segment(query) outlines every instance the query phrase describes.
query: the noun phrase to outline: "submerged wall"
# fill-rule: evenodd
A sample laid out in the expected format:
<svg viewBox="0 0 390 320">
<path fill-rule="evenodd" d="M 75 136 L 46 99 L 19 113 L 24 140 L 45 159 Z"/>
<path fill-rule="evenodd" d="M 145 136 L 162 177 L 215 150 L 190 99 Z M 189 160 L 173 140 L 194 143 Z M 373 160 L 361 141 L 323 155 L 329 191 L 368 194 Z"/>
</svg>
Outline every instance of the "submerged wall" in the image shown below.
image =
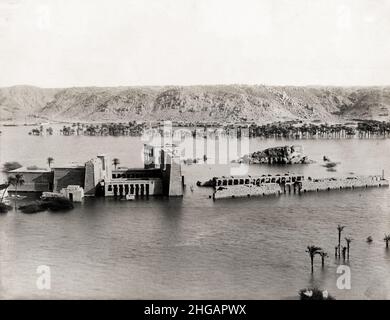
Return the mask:
<svg viewBox="0 0 390 320">
<path fill-rule="evenodd" d="M 367 187 L 376 187 L 389 186 L 389 182 L 385 179 L 380 176 L 352 176 L 354 177 L 336 178 L 330 178 L 307 180 L 303 181 L 302 184 L 301 191 L 305 192 L 314 191 L 318 191 L 340 189 L 347 189 Z"/>
<path fill-rule="evenodd" d="M 273 195 L 282 193 L 279 184 L 273 183 L 269 183 L 267 184 L 263 184 L 258 186 L 256 185 L 237 185 L 222 187 L 217 188 L 213 195 L 214 199 L 229 198 L 242 197 L 246 197 L 266 195 Z"/>
</svg>

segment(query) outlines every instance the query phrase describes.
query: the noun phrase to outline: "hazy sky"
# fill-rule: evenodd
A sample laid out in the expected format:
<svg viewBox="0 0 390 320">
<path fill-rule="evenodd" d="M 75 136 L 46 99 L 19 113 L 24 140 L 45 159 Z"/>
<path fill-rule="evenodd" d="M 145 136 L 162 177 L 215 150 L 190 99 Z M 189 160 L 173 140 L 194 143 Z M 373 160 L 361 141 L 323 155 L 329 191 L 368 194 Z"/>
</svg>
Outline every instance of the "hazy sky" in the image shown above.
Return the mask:
<svg viewBox="0 0 390 320">
<path fill-rule="evenodd" d="M 229 84 L 233 83 L 291 85 L 317 84 L 322 85 L 390 85 L 390 0 L 184 0 L 0 0 L 0 86 L 27 84 L 48 87 L 83 86 L 151 85 Z"/>
</svg>

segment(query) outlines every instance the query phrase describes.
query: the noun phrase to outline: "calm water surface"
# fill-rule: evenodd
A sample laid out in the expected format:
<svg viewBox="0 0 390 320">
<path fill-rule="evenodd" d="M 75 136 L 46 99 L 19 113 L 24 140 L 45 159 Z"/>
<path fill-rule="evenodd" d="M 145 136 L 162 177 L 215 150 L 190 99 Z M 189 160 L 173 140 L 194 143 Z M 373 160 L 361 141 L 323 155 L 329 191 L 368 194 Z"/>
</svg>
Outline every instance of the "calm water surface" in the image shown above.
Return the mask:
<svg viewBox="0 0 390 320">
<path fill-rule="evenodd" d="M 231 199 L 212 201 L 209 197 L 211 189 L 194 187 L 194 192 L 190 191 L 189 185 L 216 175 L 230 174 L 230 165 L 199 165 L 183 166 L 187 187 L 184 197 L 179 199 L 148 198 L 129 202 L 110 199 L 87 199 L 68 213 L 42 213 L 27 215 L 12 211 L 5 215 L 0 215 L 0 298 L 204 298 L 288 299 L 296 297 L 298 289 L 314 285 L 325 288 L 338 299 L 362 298 L 390 299 L 390 251 L 385 250 L 383 235 L 390 232 L 390 190 L 386 188 L 327 192 L 245 199 Z M 33 137 L 27 135 L 28 127 L 3 127 L 0 139 L 0 163 L 15 160 L 25 165 L 44 166 L 47 156 L 53 156 L 57 165 L 73 162 L 84 162 L 98 153 L 107 153 L 120 159 L 123 165 L 142 166 L 141 154 L 143 142 L 139 138 L 123 137 Z M 306 153 L 318 163 L 313 164 L 278 167 L 255 165 L 249 167 L 249 173 L 294 172 L 316 177 L 354 173 L 380 174 L 383 168 L 390 175 L 390 140 L 309 140 L 297 142 L 253 139 L 250 143 L 251 152 L 270 146 L 298 143 L 303 145 Z M 334 259 L 334 247 L 337 243 L 337 224 L 347 225 L 343 235 L 352 237 L 350 265 L 352 274 L 352 290 L 339 290 L 336 286 L 338 260 Z M 316 260 L 314 275 L 310 275 L 310 260 L 304 249 L 310 244 L 319 245 L 331 255 L 322 271 L 319 256 Z M 51 291 L 41 291 L 36 288 L 36 268 L 40 265 L 51 266 Z M 323 154 L 341 163 L 336 172 L 328 172 L 321 164 Z M 370 245 L 365 242 L 365 238 L 371 235 L 375 241 Z"/>
</svg>

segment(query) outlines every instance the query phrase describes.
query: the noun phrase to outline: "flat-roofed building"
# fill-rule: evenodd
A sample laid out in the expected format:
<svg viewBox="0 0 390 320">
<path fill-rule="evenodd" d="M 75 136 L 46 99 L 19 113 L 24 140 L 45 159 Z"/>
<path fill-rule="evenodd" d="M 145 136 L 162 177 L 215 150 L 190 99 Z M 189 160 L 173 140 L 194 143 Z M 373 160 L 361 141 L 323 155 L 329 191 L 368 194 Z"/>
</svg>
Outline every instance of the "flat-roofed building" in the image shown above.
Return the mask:
<svg viewBox="0 0 390 320">
<path fill-rule="evenodd" d="M 18 187 L 12 185 L 8 187 L 8 191 L 15 191 L 16 187 L 18 192 L 42 192 L 51 191 L 53 188 L 53 172 L 48 169 L 30 169 L 23 167 L 8 172 L 7 175 L 10 176 L 14 176 L 18 174 L 22 175 L 23 184 L 16 186 Z"/>
</svg>

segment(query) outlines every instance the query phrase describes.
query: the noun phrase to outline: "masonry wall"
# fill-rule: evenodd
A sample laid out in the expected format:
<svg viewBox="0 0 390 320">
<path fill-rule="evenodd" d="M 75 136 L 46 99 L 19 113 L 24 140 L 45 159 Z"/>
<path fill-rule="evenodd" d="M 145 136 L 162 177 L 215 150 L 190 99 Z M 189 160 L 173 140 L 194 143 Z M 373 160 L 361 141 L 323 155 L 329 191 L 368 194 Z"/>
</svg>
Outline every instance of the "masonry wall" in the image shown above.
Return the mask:
<svg viewBox="0 0 390 320">
<path fill-rule="evenodd" d="M 314 191 L 318 191 L 340 189 L 347 189 L 367 187 L 374 187 L 389 186 L 389 182 L 379 176 L 356 176 L 352 177 L 340 178 L 336 178 L 316 179 L 311 181 L 307 180 L 303 181 L 301 190 L 304 192 Z"/>
<path fill-rule="evenodd" d="M 53 172 L 17 172 L 23 175 L 24 185 L 18 185 L 17 190 L 23 192 L 45 192 L 52 191 L 53 183 Z M 15 187 L 11 185 L 7 191 L 15 191 Z"/>
<path fill-rule="evenodd" d="M 281 189 L 279 185 L 275 183 L 269 183 L 267 184 L 263 184 L 258 186 L 256 185 L 236 185 L 224 187 L 218 187 L 214 193 L 213 197 L 216 199 L 227 198 L 246 197 L 281 194 Z"/>
<path fill-rule="evenodd" d="M 79 167 L 81 168 L 55 168 L 53 169 L 54 173 L 54 192 L 60 192 L 62 188 L 65 188 L 69 185 L 78 185 L 84 188 L 85 172 L 85 168 L 83 167 Z"/>
</svg>

